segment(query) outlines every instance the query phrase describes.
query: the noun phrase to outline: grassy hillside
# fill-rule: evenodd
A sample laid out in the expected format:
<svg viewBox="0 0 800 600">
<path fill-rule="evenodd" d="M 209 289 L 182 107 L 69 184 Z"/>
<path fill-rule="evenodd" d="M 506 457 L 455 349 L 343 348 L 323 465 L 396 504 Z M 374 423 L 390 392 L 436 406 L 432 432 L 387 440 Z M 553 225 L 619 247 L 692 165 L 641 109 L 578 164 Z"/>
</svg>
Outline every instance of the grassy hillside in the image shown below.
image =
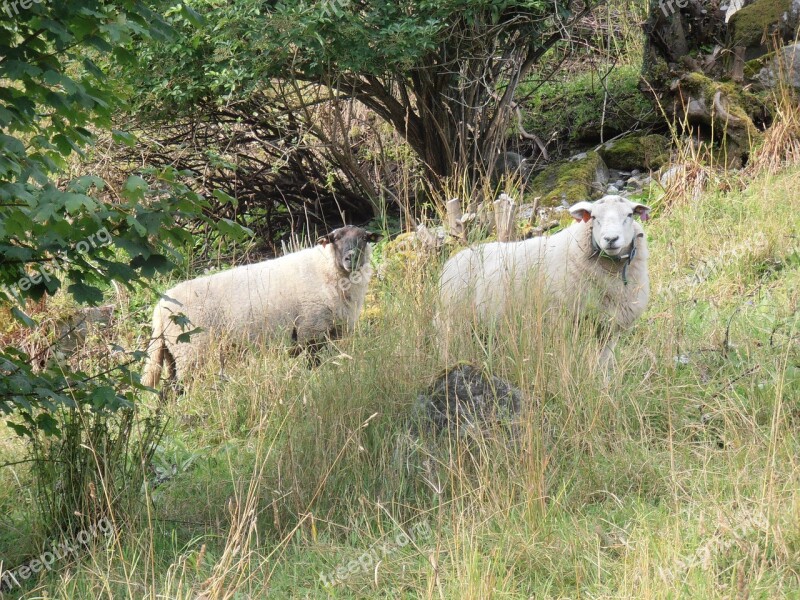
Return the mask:
<svg viewBox="0 0 800 600">
<path fill-rule="evenodd" d="M 10 594 L 26 598 L 467 598 L 800 598 L 800 239 L 800 169 L 753 182 L 746 191 L 706 195 L 694 204 L 661 204 L 646 228 L 651 248 L 652 302 L 645 316 L 617 348 L 618 372 L 607 387 L 595 371 L 599 345 L 584 332 L 548 325 L 536 315 L 521 315 L 514 328 L 483 344 L 464 336 L 442 350 L 432 325 L 436 264 L 395 265 L 376 286 L 357 335 L 338 344 L 315 370 L 279 349 L 253 349 L 211 364 L 188 383 L 186 393 L 162 407 L 171 419 L 156 461 L 175 476 L 155 489 L 139 522 L 115 524 L 119 537 L 97 536 L 95 547 Z M 500 436 L 469 444 L 448 438 L 416 440 L 407 433 L 416 395 L 439 371 L 458 360 L 470 360 L 517 384 L 528 396 L 521 434 L 512 442 Z M 24 464 L 0 471 L 0 559 L 14 566 L 32 552 L 19 546 L 33 494 Z M 0 429 L 0 463 L 20 456 L 16 442 Z"/>
</svg>

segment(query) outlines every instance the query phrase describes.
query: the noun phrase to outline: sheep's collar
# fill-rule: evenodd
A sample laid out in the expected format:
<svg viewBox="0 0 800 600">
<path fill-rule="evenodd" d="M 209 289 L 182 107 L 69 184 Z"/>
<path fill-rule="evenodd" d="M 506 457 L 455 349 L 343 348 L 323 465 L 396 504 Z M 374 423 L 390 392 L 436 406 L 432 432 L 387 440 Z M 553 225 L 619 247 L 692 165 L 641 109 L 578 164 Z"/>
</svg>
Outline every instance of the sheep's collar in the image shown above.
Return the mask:
<svg viewBox="0 0 800 600">
<path fill-rule="evenodd" d="M 364 264 L 355 271 L 347 271 L 336 266 L 337 277 L 335 281 L 335 286 L 345 303 L 349 305 L 358 297 L 354 295 L 354 288 L 361 285 L 368 280 L 370 276 L 368 264 Z"/>
<path fill-rule="evenodd" d="M 591 228 L 589 238 L 590 236 L 592 251 L 590 258 L 598 257 L 606 259 L 618 264 L 624 263 L 621 272 L 621 277 L 624 285 L 628 286 L 627 270 L 631 263 L 634 259 L 637 251 L 636 244 L 636 239 L 644 234 L 639 234 L 635 235 L 626 253 L 622 253 L 618 255 L 614 256 L 608 254 L 599 247 L 594 239 Z"/>
</svg>

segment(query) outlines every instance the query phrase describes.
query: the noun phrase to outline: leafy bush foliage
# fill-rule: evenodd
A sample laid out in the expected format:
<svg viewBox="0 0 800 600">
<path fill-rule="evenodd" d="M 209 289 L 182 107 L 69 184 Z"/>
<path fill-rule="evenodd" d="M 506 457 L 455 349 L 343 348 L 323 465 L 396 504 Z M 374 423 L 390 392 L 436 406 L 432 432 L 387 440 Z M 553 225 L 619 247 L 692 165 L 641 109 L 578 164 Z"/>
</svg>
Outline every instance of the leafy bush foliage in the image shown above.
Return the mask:
<svg viewBox="0 0 800 600">
<path fill-rule="evenodd" d="M 117 194 L 108 189 L 103 179 L 92 174 L 69 178 L 70 159 L 84 155 L 99 131 L 112 129 L 113 117 L 126 103 L 109 74 L 122 68 L 131 61 L 130 45 L 148 35 L 166 40 L 171 30 L 161 16 L 136 1 L 79 0 L 67 3 L 35 3 L 26 9 L 15 3 L 5 10 L 13 18 L 0 21 L 0 206 L 0 302 L 28 327 L 36 324 L 24 311 L 26 301 L 55 293 L 63 287 L 80 303 L 96 304 L 103 300 L 103 291 L 113 280 L 126 287 L 171 267 L 170 252 L 192 239 L 181 222 L 202 215 L 205 199 L 178 182 L 176 170 L 168 169 L 129 177 Z M 49 413 L 59 406 L 72 407 L 84 403 L 99 411 L 129 405 L 138 382 L 125 367 L 115 374 L 70 373 L 54 366 L 34 374 L 27 355 L 11 347 L 0 352 L 0 413 L 16 413 L 23 421 L 12 426 L 20 433 L 30 433 L 34 428 L 56 433 L 56 422 Z M 132 134 L 114 129 L 113 138 L 120 143 L 135 144 Z"/>
<path fill-rule="evenodd" d="M 138 69 L 130 72 L 130 84 L 136 88 L 140 112 L 166 120 L 196 114 L 195 125 L 203 135 L 207 122 L 216 123 L 224 116 L 242 118 L 238 139 L 262 147 L 267 159 L 255 172 L 282 171 L 298 152 L 298 146 L 282 147 L 293 140 L 305 147 L 314 139 L 327 151 L 333 145 L 320 123 L 326 121 L 316 108 L 344 102 L 357 102 L 388 123 L 407 142 L 424 169 L 426 187 L 441 192 L 448 178 L 474 180 L 492 170 L 498 153 L 505 150 L 507 130 L 514 115 L 513 98 L 519 82 L 555 46 L 567 37 L 572 26 L 596 4 L 584 1 L 573 14 L 571 1 L 550 3 L 539 0 L 418 0 L 396 3 L 366 0 L 327 0 L 267 3 L 244 0 L 232 3 L 194 3 L 205 25 L 193 30 L 186 15 L 176 15 L 172 23 L 183 32 L 180 43 L 154 43 L 142 51 Z M 349 203 L 342 189 L 367 196 L 384 190 L 353 157 L 359 155 L 349 140 L 338 142 L 337 152 L 331 152 L 331 187 Z M 246 187 L 247 196 L 263 194 L 276 198 L 286 177 L 266 181 L 265 189 Z M 271 156 L 277 146 L 286 151 L 282 161 Z M 247 186 L 252 169 L 237 173 Z M 311 180 L 316 184 L 319 170 L 312 161 Z M 277 138 L 268 134 L 275 130 L 293 133 Z M 283 201 L 292 206 L 295 193 Z M 269 111 L 270 101 L 282 110 Z M 257 126 L 250 126 L 254 115 L 259 116 Z M 298 167 L 309 162 L 304 155 Z"/>
</svg>

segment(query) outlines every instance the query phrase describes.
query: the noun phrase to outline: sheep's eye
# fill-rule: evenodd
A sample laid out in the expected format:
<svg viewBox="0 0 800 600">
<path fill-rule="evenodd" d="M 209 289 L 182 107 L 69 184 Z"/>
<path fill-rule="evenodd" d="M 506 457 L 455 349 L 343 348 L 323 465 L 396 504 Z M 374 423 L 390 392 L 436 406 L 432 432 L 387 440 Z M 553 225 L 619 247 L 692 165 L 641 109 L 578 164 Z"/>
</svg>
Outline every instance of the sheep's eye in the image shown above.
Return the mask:
<svg viewBox="0 0 800 600">
<path fill-rule="evenodd" d="M 633 214 L 632 212 L 627 215 L 628 218 L 632 218 Z"/>
</svg>

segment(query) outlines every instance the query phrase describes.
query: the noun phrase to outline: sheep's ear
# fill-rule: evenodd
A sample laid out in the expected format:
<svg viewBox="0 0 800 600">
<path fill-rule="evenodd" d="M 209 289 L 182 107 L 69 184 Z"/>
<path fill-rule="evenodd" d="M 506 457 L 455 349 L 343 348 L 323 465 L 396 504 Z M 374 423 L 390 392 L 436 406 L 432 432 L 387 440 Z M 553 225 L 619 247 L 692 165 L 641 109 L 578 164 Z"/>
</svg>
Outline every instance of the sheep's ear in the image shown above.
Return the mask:
<svg viewBox="0 0 800 600">
<path fill-rule="evenodd" d="M 573 205 L 569 210 L 570 213 L 576 221 L 588 222 L 592 215 L 592 204 L 586 201 L 582 201 Z"/>
<path fill-rule="evenodd" d="M 631 203 L 633 212 L 640 217 L 641 221 L 647 221 L 650 217 L 650 207 L 643 204 L 637 203 Z"/>
<path fill-rule="evenodd" d="M 321 244 L 324 248 L 328 243 L 333 243 L 337 242 L 340 238 L 342 233 L 342 228 L 338 228 L 321 237 L 317 239 L 317 244 Z"/>
<path fill-rule="evenodd" d="M 375 243 L 381 240 L 383 236 L 379 233 L 373 232 L 367 232 L 366 235 L 366 241 L 371 243 Z"/>
</svg>

